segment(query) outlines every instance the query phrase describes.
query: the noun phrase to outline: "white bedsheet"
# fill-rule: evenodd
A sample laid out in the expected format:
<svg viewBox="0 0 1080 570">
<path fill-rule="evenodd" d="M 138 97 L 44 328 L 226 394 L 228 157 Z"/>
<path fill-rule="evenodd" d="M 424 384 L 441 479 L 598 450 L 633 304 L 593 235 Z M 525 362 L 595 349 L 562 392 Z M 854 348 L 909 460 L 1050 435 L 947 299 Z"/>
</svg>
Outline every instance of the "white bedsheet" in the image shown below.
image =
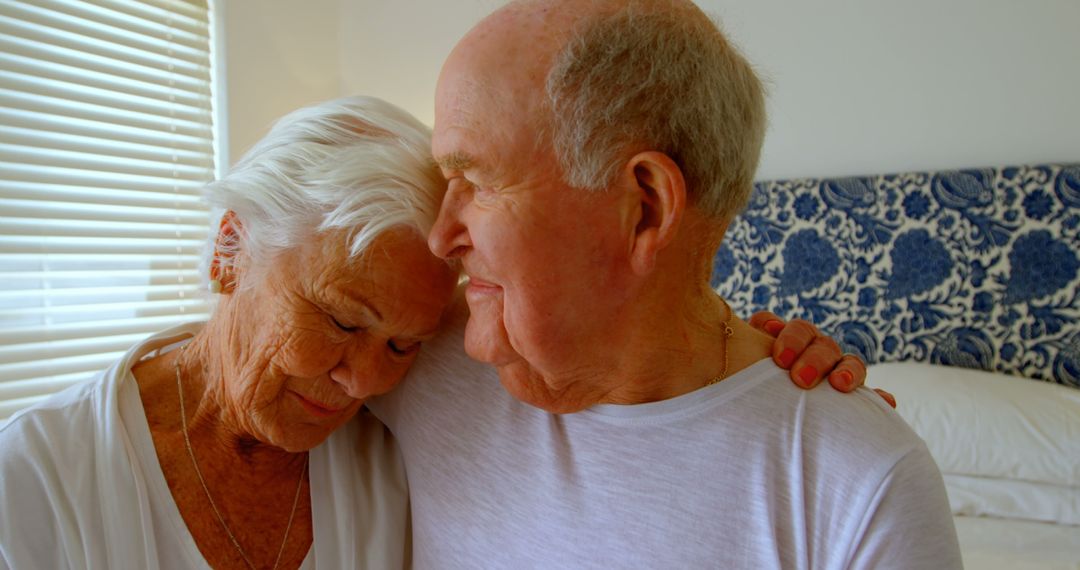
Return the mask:
<svg viewBox="0 0 1080 570">
<path fill-rule="evenodd" d="M 955 521 L 965 568 L 971 570 L 1080 570 L 1080 527 L 1028 521 L 982 517 L 955 516 Z"/>
</svg>

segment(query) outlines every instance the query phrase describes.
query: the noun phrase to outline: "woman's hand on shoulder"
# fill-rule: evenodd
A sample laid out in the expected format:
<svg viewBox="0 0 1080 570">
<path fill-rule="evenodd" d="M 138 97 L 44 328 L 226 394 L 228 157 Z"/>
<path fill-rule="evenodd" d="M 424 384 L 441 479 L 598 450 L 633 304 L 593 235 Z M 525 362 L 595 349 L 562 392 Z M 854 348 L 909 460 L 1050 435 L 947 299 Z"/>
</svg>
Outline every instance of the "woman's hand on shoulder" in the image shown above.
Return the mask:
<svg viewBox="0 0 1080 570">
<path fill-rule="evenodd" d="M 845 393 L 853 391 L 864 384 L 866 379 L 866 365 L 859 356 L 843 352 L 835 340 L 825 335 L 812 323 L 799 319 L 785 322 L 773 313 L 763 311 L 753 314 L 749 321 L 751 326 L 775 338 L 772 350 L 773 361 L 779 366 L 790 371 L 790 378 L 797 386 L 807 389 L 815 387 L 825 378 L 834 389 Z M 879 389 L 874 390 L 892 406 L 896 406 L 895 398 L 889 393 Z"/>
</svg>

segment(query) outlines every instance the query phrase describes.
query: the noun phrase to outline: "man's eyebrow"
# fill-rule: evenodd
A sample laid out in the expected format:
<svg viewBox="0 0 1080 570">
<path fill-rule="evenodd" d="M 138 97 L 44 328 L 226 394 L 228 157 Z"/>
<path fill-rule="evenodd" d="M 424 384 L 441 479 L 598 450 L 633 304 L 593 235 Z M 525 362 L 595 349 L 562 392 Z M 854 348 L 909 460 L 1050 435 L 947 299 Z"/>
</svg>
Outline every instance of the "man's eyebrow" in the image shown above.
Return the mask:
<svg viewBox="0 0 1080 570">
<path fill-rule="evenodd" d="M 476 162 L 473 156 L 461 151 L 457 151 L 437 157 L 435 160 L 439 167 L 446 171 L 463 171 L 474 167 Z"/>
</svg>

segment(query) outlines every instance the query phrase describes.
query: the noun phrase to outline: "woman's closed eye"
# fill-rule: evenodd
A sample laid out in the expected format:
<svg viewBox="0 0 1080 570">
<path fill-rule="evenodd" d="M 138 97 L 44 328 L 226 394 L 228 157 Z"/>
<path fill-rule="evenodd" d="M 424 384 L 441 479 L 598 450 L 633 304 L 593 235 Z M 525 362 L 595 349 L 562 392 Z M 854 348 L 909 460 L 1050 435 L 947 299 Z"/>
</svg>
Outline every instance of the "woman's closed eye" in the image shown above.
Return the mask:
<svg viewBox="0 0 1080 570">
<path fill-rule="evenodd" d="M 343 324 L 331 315 L 330 318 L 333 322 L 336 327 L 345 332 L 351 333 L 357 331 L 361 327 L 353 326 L 348 326 Z"/>
<path fill-rule="evenodd" d="M 387 345 L 394 354 L 401 356 L 409 355 L 418 351 L 421 345 L 420 341 L 409 342 L 397 341 L 393 339 L 387 341 Z"/>
</svg>

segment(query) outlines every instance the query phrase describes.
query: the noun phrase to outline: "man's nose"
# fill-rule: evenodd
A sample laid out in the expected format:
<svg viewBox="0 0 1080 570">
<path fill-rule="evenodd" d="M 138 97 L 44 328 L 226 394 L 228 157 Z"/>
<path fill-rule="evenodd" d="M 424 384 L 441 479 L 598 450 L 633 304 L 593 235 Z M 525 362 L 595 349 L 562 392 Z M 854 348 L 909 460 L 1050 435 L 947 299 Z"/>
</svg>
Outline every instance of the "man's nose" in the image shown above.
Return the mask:
<svg viewBox="0 0 1080 570">
<path fill-rule="evenodd" d="M 440 208 L 438 216 L 429 236 L 428 245 L 433 254 L 444 259 L 450 259 L 458 257 L 470 246 L 467 228 L 462 221 L 461 214 L 468 197 L 465 191 L 450 190 L 445 195 Z"/>
</svg>

